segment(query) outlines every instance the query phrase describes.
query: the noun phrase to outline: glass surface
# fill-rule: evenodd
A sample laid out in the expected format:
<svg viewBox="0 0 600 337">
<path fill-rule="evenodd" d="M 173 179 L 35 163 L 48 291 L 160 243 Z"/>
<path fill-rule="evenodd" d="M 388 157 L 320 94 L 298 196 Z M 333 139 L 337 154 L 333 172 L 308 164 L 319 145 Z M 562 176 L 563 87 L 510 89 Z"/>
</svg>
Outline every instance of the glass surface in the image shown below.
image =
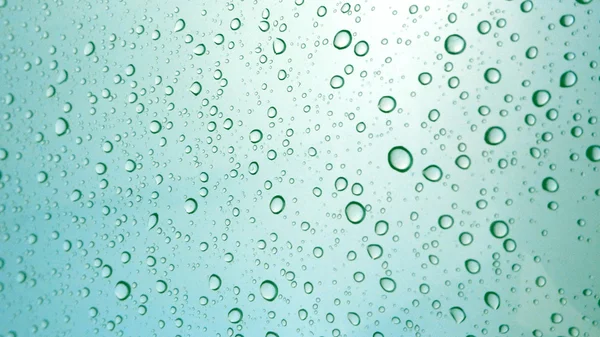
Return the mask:
<svg viewBox="0 0 600 337">
<path fill-rule="evenodd" d="M 600 0 L 355 1 L 261 0 L 143 0 L 0 0 L 0 337 L 45 336 L 180 336 L 263 337 L 315 336 L 352 337 L 531 336 L 598 337 L 600 329 Z"/>
</svg>

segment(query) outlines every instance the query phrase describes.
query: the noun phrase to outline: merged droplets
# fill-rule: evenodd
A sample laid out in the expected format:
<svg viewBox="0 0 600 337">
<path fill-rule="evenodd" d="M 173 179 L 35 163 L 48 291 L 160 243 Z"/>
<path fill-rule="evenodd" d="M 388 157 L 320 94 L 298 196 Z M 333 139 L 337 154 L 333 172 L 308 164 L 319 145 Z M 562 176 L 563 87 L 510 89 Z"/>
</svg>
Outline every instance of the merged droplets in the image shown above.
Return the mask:
<svg viewBox="0 0 600 337">
<path fill-rule="evenodd" d="M 505 130 L 498 126 L 491 126 L 485 133 L 484 138 L 485 142 L 489 145 L 495 146 L 501 144 L 506 139 L 506 135 Z"/>
<path fill-rule="evenodd" d="M 366 215 L 366 211 L 364 206 L 360 203 L 356 201 L 350 201 L 352 202 L 348 203 L 345 209 L 345 213 L 346 217 L 351 223 L 356 224 L 362 222 Z"/>
<path fill-rule="evenodd" d="M 413 159 L 412 155 L 409 150 L 402 146 L 396 146 L 391 149 L 388 153 L 388 162 L 391 168 L 397 171 L 402 173 L 407 172 L 411 168 L 413 163 Z"/>
<path fill-rule="evenodd" d="M 272 281 L 268 280 L 266 280 L 261 283 L 260 288 L 260 293 L 263 298 L 268 301 L 274 301 L 276 298 L 278 294 L 278 288 L 276 284 Z"/>
<path fill-rule="evenodd" d="M 444 45 L 446 52 L 452 55 L 456 55 L 461 53 L 465 50 L 466 46 L 466 42 L 463 37 L 457 34 L 453 34 L 453 35 L 448 36 L 445 41 Z"/>
<path fill-rule="evenodd" d="M 346 48 L 351 45 L 352 39 L 352 34 L 347 30 L 341 30 L 334 36 L 333 43 L 334 47 L 341 50 Z"/>
</svg>

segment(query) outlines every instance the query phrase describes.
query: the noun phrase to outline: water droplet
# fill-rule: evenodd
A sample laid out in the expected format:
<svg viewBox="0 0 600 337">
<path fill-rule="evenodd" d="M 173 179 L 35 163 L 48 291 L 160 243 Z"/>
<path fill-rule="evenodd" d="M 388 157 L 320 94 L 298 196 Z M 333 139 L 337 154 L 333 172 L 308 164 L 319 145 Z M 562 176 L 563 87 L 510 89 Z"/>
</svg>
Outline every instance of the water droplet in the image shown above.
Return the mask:
<svg viewBox="0 0 600 337">
<path fill-rule="evenodd" d="M 501 302 L 500 298 L 498 294 L 494 292 L 486 292 L 484 296 L 484 300 L 487 305 L 491 308 L 495 310 L 497 310 L 500 306 Z"/>
<path fill-rule="evenodd" d="M 348 220 L 349 221 L 354 224 L 358 224 L 358 223 L 362 222 L 366 215 L 366 211 L 363 205 L 360 203 L 356 201 L 350 201 L 352 202 L 348 203 L 345 209 L 345 214 Z"/>
<path fill-rule="evenodd" d="M 129 284 L 127 282 L 123 281 L 119 281 L 115 286 L 114 291 L 115 295 L 118 299 L 122 301 L 126 299 L 130 294 L 131 288 Z"/>
<path fill-rule="evenodd" d="M 166 282 L 162 280 L 158 280 L 156 283 L 156 288 L 157 292 L 161 294 L 165 292 L 167 292 L 166 291 L 168 287 Z"/>
<path fill-rule="evenodd" d="M 501 74 L 499 70 L 495 68 L 490 68 L 485 71 L 484 76 L 485 80 L 490 84 L 494 84 L 498 83 L 501 79 Z"/>
<path fill-rule="evenodd" d="M 157 213 L 152 213 L 149 217 L 147 229 L 150 230 L 154 228 L 158 223 L 159 219 L 159 217 Z"/>
<path fill-rule="evenodd" d="M 178 19 L 175 24 L 174 28 L 174 32 L 179 32 L 183 30 L 185 28 L 186 24 L 184 20 L 182 19 Z"/>
<path fill-rule="evenodd" d="M 198 96 L 201 93 L 202 89 L 202 85 L 198 82 L 196 81 L 192 83 L 189 89 L 189 90 L 194 96 Z"/>
<path fill-rule="evenodd" d="M 588 147 L 586 151 L 586 156 L 589 160 L 593 162 L 597 162 L 600 161 L 600 145 L 592 145 Z"/>
<path fill-rule="evenodd" d="M 192 214 L 197 210 L 198 206 L 197 201 L 193 198 L 187 198 L 184 204 L 184 208 L 187 214 Z"/>
<path fill-rule="evenodd" d="M 431 74 L 427 72 L 422 72 L 418 77 L 418 81 L 423 85 L 429 85 L 432 81 L 432 76 Z"/>
<path fill-rule="evenodd" d="M 386 277 L 384 277 L 380 279 L 380 285 L 383 290 L 389 293 L 394 292 L 396 288 L 396 284 L 394 280 L 390 278 Z"/>
<path fill-rule="evenodd" d="M 445 51 L 452 55 L 456 55 L 461 53 L 465 50 L 466 46 L 466 42 L 462 36 L 455 34 L 448 36 L 445 41 Z"/>
<path fill-rule="evenodd" d="M 489 145 L 495 146 L 501 144 L 506 138 L 506 134 L 504 130 L 500 127 L 498 126 L 491 126 L 486 132 L 484 138 L 485 142 Z"/>
<path fill-rule="evenodd" d="M 273 282 L 269 280 L 266 280 L 261 283 L 260 287 L 260 291 L 261 295 L 265 300 L 270 301 L 274 301 L 276 298 L 278 294 L 278 289 L 277 285 Z"/>
<path fill-rule="evenodd" d="M 480 273 L 479 272 L 481 268 L 479 262 L 473 259 L 469 259 L 465 261 L 465 267 L 469 273 L 474 274 Z"/>
<path fill-rule="evenodd" d="M 500 220 L 496 220 L 491 223 L 490 227 L 490 231 L 492 235 L 496 238 L 502 238 L 506 237 L 509 233 L 509 228 L 505 221 Z"/>
<path fill-rule="evenodd" d="M 466 318 L 466 315 L 463 309 L 459 307 L 453 307 L 449 309 L 450 314 L 456 323 L 459 324 L 463 322 Z"/>
<path fill-rule="evenodd" d="M 286 203 L 284 198 L 280 195 L 275 195 L 271 200 L 270 205 L 270 209 L 273 214 L 279 214 L 284 210 Z"/>
<path fill-rule="evenodd" d="M 349 312 L 347 315 L 348 320 L 353 326 L 357 326 L 360 325 L 361 320 L 359 315 L 357 313 L 353 312 Z"/>
<path fill-rule="evenodd" d="M 375 226 L 374 231 L 377 235 L 381 236 L 385 235 L 388 231 L 389 230 L 389 226 L 388 222 L 383 220 L 380 220 L 376 222 Z"/>
<path fill-rule="evenodd" d="M 197 46 L 193 49 L 193 53 L 198 56 L 204 55 L 205 51 L 206 53 L 206 48 L 204 44 L 200 43 L 202 44 L 195 45 Z"/>
<path fill-rule="evenodd" d="M 441 180 L 443 176 L 443 172 L 439 166 L 435 165 L 430 165 L 425 168 L 422 172 L 423 176 L 429 181 L 433 182 L 437 182 Z"/>
<path fill-rule="evenodd" d="M 558 191 L 559 187 L 559 185 L 557 181 L 553 178 L 551 177 L 547 177 L 543 179 L 542 183 L 542 187 L 545 191 L 553 193 Z"/>
<path fill-rule="evenodd" d="M 352 36 L 349 30 L 340 30 L 335 36 L 333 42 L 334 47 L 341 50 L 346 48 L 351 45 L 352 40 Z"/>
<path fill-rule="evenodd" d="M 338 89 L 343 87 L 345 83 L 345 81 L 343 77 L 339 75 L 335 75 L 331 78 L 330 82 L 330 86 L 334 89 Z"/>
<path fill-rule="evenodd" d="M 559 19 L 560 24 L 564 27 L 569 27 L 575 23 L 575 18 L 573 15 L 569 14 L 564 14 L 566 15 L 561 16 L 560 21 Z"/>
<path fill-rule="evenodd" d="M 441 228 L 446 230 L 452 227 L 454 223 L 454 221 L 453 217 L 447 214 L 443 214 L 445 215 L 441 215 L 438 219 L 438 224 L 440 227 Z"/>
<path fill-rule="evenodd" d="M 94 54 L 95 49 L 95 45 L 93 42 L 89 41 L 84 47 L 84 49 L 83 51 L 85 56 L 90 56 L 93 52 Z"/>
<path fill-rule="evenodd" d="M 63 118 L 58 118 L 55 124 L 55 133 L 59 136 L 66 134 L 69 129 L 69 125 L 67 121 Z"/>
<path fill-rule="evenodd" d="M 243 313 L 241 309 L 237 308 L 234 308 L 230 310 L 228 314 L 228 319 L 231 323 L 235 324 L 239 323 L 242 319 L 243 317 Z"/>
<path fill-rule="evenodd" d="M 376 244 L 371 244 L 367 246 L 367 252 L 371 259 L 375 260 L 380 258 L 383 254 L 383 249 L 380 245 Z"/>
<path fill-rule="evenodd" d="M 537 107 L 542 107 L 546 105 L 551 99 L 551 94 L 546 90 L 538 90 L 534 92 L 532 96 L 532 100 L 533 104 Z"/>
<path fill-rule="evenodd" d="M 285 41 L 279 38 L 276 38 L 273 42 L 273 50 L 276 55 L 279 55 L 285 52 L 287 46 L 286 45 Z"/>
<path fill-rule="evenodd" d="M 396 101 L 393 97 L 389 96 L 384 96 L 382 97 L 381 97 L 378 103 L 378 107 L 381 112 L 388 113 L 393 111 L 396 107 Z"/>
<path fill-rule="evenodd" d="M 222 283 L 221 279 L 218 275 L 214 274 L 211 274 L 209 278 L 209 288 L 214 291 L 216 291 L 220 288 Z"/>
<path fill-rule="evenodd" d="M 396 146 L 391 149 L 388 153 L 388 162 L 391 168 L 399 172 L 403 173 L 408 171 L 411 167 L 413 163 L 413 159 L 412 155 L 409 150 L 402 146 Z"/>
<path fill-rule="evenodd" d="M 560 86 L 564 88 L 568 88 L 574 86 L 577 82 L 578 78 L 575 72 L 569 70 L 563 73 L 560 78 Z"/>
<path fill-rule="evenodd" d="M 355 45 L 354 50 L 355 55 L 356 55 L 360 57 L 364 57 L 369 51 L 369 44 L 365 41 L 360 41 Z"/>
</svg>

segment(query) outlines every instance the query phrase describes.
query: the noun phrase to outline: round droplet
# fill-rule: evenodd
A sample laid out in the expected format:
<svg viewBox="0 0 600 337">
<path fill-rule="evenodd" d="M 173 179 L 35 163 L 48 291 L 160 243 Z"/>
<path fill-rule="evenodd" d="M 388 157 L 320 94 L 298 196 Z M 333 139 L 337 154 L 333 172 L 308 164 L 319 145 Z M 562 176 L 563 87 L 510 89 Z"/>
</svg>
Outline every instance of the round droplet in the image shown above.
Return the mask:
<svg viewBox="0 0 600 337">
<path fill-rule="evenodd" d="M 122 301 L 126 299 L 130 294 L 131 289 L 129 284 L 127 282 L 123 281 L 119 281 L 115 286 L 114 293 L 115 291 L 115 296 L 120 300 Z"/>
<path fill-rule="evenodd" d="M 278 289 L 277 285 L 273 282 L 269 280 L 266 280 L 261 283 L 260 287 L 260 291 L 261 295 L 265 300 L 270 301 L 274 301 L 278 294 Z"/>
<path fill-rule="evenodd" d="M 184 208 L 187 214 L 192 214 L 197 210 L 198 206 L 197 201 L 193 198 L 189 198 L 185 201 L 184 206 Z"/>
<path fill-rule="evenodd" d="M 158 223 L 159 219 L 159 217 L 157 213 L 153 213 L 149 216 L 148 225 L 148 230 L 150 230 L 154 228 Z"/>
<path fill-rule="evenodd" d="M 593 162 L 597 162 L 600 161 L 600 145 L 592 145 L 588 147 L 586 151 L 586 156 L 589 160 Z"/>
<path fill-rule="evenodd" d="M 263 136 L 262 132 L 260 130 L 256 129 L 255 129 L 250 132 L 249 138 L 252 143 L 257 143 L 261 141 Z"/>
<path fill-rule="evenodd" d="M 346 178 L 342 177 L 338 177 L 335 182 L 334 184 L 337 191 L 342 191 L 346 189 L 348 185 L 348 182 Z"/>
<path fill-rule="evenodd" d="M 574 86 L 577 82 L 578 78 L 575 72 L 571 71 L 566 71 L 561 75 L 560 80 L 560 86 L 564 88 L 568 88 Z"/>
<path fill-rule="evenodd" d="M 456 323 L 459 324 L 463 322 L 466 318 L 466 315 L 463 309 L 459 307 L 453 307 L 449 309 L 450 314 Z"/>
<path fill-rule="evenodd" d="M 490 32 L 492 26 L 490 22 L 486 20 L 483 20 L 478 24 L 477 29 L 480 34 L 484 35 Z"/>
<path fill-rule="evenodd" d="M 270 209 L 273 214 L 279 214 L 284 210 L 286 203 L 285 204 L 285 199 L 280 195 L 275 195 L 271 200 L 270 205 Z"/>
<path fill-rule="evenodd" d="M 371 244 L 367 246 L 367 251 L 369 256 L 374 260 L 379 259 L 383 254 L 383 249 L 380 245 L 376 244 Z"/>
<path fill-rule="evenodd" d="M 489 145 L 495 146 L 501 144 L 506 138 L 506 134 L 504 130 L 500 127 L 498 126 L 489 127 L 485 134 L 484 138 L 485 142 Z"/>
<path fill-rule="evenodd" d="M 380 279 L 380 285 L 383 290 L 389 293 L 394 292 L 396 288 L 396 284 L 394 280 L 390 278 L 386 277 Z"/>
<path fill-rule="evenodd" d="M 352 40 L 352 36 L 349 30 L 340 30 L 335 36 L 333 42 L 334 47 L 341 50 L 346 48 L 351 45 Z"/>
<path fill-rule="evenodd" d="M 428 180 L 432 182 L 437 182 L 441 180 L 443 176 L 443 172 L 439 166 L 435 165 L 430 165 L 425 168 L 422 172 L 423 176 Z"/>
<path fill-rule="evenodd" d="M 383 220 L 380 220 L 376 222 L 375 226 L 374 231 L 377 235 L 381 236 L 385 235 L 388 231 L 389 230 L 389 226 L 388 222 Z"/>
<path fill-rule="evenodd" d="M 399 172 L 403 173 L 408 171 L 411 167 L 413 163 L 413 159 L 412 155 L 409 150 L 402 146 L 396 146 L 391 149 L 388 153 L 388 162 L 391 168 Z"/>
<path fill-rule="evenodd" d="M 440 227 L 441 228 L 446 230 L 452 227 L 454 223 L 454 221 L 453 217 L 447 214 L 443 214 L 445 215 L 441 215 L 438 219 L 438 224 Z"/>
<path fill-rule="evenodd" d="M 209 288 L 214 291 L 216 291 L 220 288 L 222 283 L 221 279 L 218 275 L 214 274 L 212 274 L 209 278 Z"/>
<path fill-rule="evenodd" d="M 459 241 L 463 246 L 467 246 L 471 244 L 472 243 L 474 239 L 472 234 L 468 232 L 464 232 L 459 235 Z"/>
<path fill-rule="evenodd" d="M 350 201 L 352 202 L 348 203 L 345 209 L 345 213 L 348 220 L 349 221 L 354 224 L 358 224 L 358 223 L 362 222 L 366 215 L 366 211 L 364 207 L 361 203 L 354 201 Z"/>
<path fill-rule="evenodd" d="M 462 36 L 455 34 L 448 36 L 445 41 L 445 51 L 452 55 L 456 55 L 461 53 L 465 50 L 466 46 L 466 42 Z"/>
<path fill-rule="evenodd" d="M 202 89 L 202 85 L 198 82 L 196 81 L 192 83 L 189 89 L 189 90 L 194 96 L 198 96 L 201 93 Z"/>
<path fill-rule="evenodd" d="M 166 282 L 162 280 L 158 280 L 156 283 L 156 288 L 157 292 L 162 294 L 162 293 L 166 292 L 166 291 L 168 287 Z"/>
<path fill-rule="evenodd" d="M 500 82 L 501 78 L 501 74 L 499 70 L 495 68 L 490 68 L 485 71 L 484 76 L 485 79 L 488 83 L 493 84 Z"/>
<path fill-rule="evenodd" d="M 431 74 L 427 72 L 422 72 L 418 77 L 418 81 L 423 85 L 427 85 L 431 83 L 432 81 L 432 76 Z"/>
<path fill-rule="evenodd" d="M 384 96 L 382 97 L 381 97 L 378 103 L 378 107 L 381 112 L 387 113 L 392 112 L 396 107 L 396 101 L 393 97 L 389 96 Z"/>
<path fill-rule="evenodd" d="M 506 237 L 509 233 L 509 228 L 506 222 L 502 221 L 503 220 L 498 220 L 493 222 L 492 222 L 490 226 L 490 231 L 492 235 L 496 238 L 502 238 Z"/>
<path fill-rule="evenodd" d="M 546 105 L 551 99 L 551 94 L 546 90 L 538 90 L 534 92 L 532 96 L 532 100 L 533 104 L 537 107 L 542 107 Z"/>
<path fill-rule="evenodd" d="M 343 77 L 339 75 L 335 75 L 331 78 L 330 82 L 330 86 L 334 89 L 338 89 L 343 87 L 345 83 L 345 81 Z"/>
<path fill-rule="evenodd" d="M 487 305 L 491 308 L 495 310 L 497 310 L 500 306 L 501 302 L 500 298 L 498 294 L 494 292 L 486 292 L 484 296 L 484 300 Z"/>
<path fill-rule="evenodd" d="M 481 268 L 479 262 L 473 259 L 469 259 L 465 261 L 465 267 L 469 273 L 474 274 L 480 273 L 479 272 Z"/>
<path fill-rule="evenodd" d="M 125 166 L 124 167 L 127 172 L 132 172 L 136 169 L 137 165 L 136 164 L 133 160 L 129 159 L 125 162 Z"/>
<path fill-rule="evenodd" d="M 354 50 L 355 55 L 359 56 L 360 57 L 364 57 L 369 51 L 369 44 L 365 41 L 360 41 L 355 45 Z"/>
<path fill-rule="evenodd" d="M 468 169 L 470 167 L 471 163 L 469 156 L 465 155 L 459 155 L 455 161 L 455 164 L 460 168 L 464 170 Z"/>
<path fill-rule="evenodd" d="M 550 177 L 547 177 L 543 179 L 542 184 L 542 188 L 546 191 L 552 193 L 557 192 L 559 188 L 559 184 L 558 183 L 554 178 Z"/>
<path fill-rule="evenodd" d="M 242 319 L 243 317 L 243 313 L 241 309 L 237 308 L 234 308 L 230 310 L 228 314 L 228 319 L 231 323 L 235 324 L 239 323 Z"/>
<path fill-rule="evenodd" d="M 64 118 L 60 117 L 62 118 L 58 118 L 55 124 L 55 133 L 59 136 L 66 134 L 69 129 L 69 125 L 67 121 Z"/>
</svg>

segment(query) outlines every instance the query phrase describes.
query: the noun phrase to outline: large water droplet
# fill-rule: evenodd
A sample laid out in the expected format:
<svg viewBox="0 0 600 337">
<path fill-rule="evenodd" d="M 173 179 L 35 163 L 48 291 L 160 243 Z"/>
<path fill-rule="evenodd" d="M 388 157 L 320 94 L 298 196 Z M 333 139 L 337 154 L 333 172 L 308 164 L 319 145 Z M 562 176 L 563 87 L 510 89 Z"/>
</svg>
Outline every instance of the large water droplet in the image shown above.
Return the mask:
<svg viewBox="0 0 600 337">
<path fill-rule="evenodd" d="M 413 163 L 413 159 L 412 155 L 409 150 L 402 146 L 396 146 L 391 149 L 388 153 L 388 162 L 391 168 L 399 172 L 403 173 L 408 171 L 411 167 Z"/>
<path fill-rule="evenodd" d="M 456 323 L 460 324 L 461 323 L 466 319 L 466 315 L 463 309 L 459 307 L 453 307 L 449 309 L 450 314 Z"/>
<path fill-rule="evenodd" d="M 334 47 L 341 50 L 346 48 L 350 45 L 352 41 L 352 37 L 351 33 L 347 30 L 340 30 L 335 36 L 333 42 Z"/>
<path fill-rule="evenodd" d="M 242 319 L 243 317 L 243 313 L 241 309 L 237 308 L 234 308 L 230 310 L 228 314 L 228 319 L 231 323 L 235 324 L 239 323 Z"/>
<path fill-rule="evenodd" d="M 549 91 L 545 90 L 538 90 L 534 92 L 532 96 L 532 100 L 533 104 L 537 107 L 542 107 L 546 105 L 551 99 L 551 95 Z"/>
<path fill-rule="evenodd" d="M 211 274 L 209 278 L 209 288 L 214 291 L 216 291 L 220 288 L 222 283 L 221 279 L 218 275 L 214 274 Z"/>
<path fill-rule="evenodd" d="M 461 53 L 465 50 L 466 46 L 466 42 L 462 36 L 455 34 L 448 36 L 445 41 L 444 47 L 447 52 L 452 55 L 456 55 Z"/>
<path fill-rule="evenodd" d="M 284 198 L 280 195 L 275 195 L 271 200 L 270 205 L 270 209 L 273 214 L 277 214 L 281 213 L 284 209 L 286 204 Z"/>
<path fill-rule="evenodd" d="M 350 201 L 352 202 L 348 203 L 345 209 L 345 214 L 348 220 L 349 221 L 354 224 L 358 224 L 358 223 L 362 222 L 366 215 L 366 211 L 363 205 L 360 203 L 356 201 Z"/>
<path fill-rule="evenodd" d="M 55 133 L 59 136 L 66 134 L 69 128 L 69 125 L 67 121 L 63 118 L 58 118 L 55 124 Z"/>
<path fill-rule="evenodd" d="M 500 298 L 498 294 L 494 292 L 486 292 L 484 296 L 484 300 L 487 305 L 491 308 L 495 310 L 497 310 L 500 306 L 501 302 Z"/>
<path fill-rule="evenodd" d="M 577 82 L 578 78 L 575 72 L 571 71 L 566 71 L 561 75 L 560 80 L 560 86 L 564 88 L 568 88 L 574 86 Z"/>
<path fill-rule="evenodd" d="M 396 108 L 396 100 L 391 96 L 384 96 L 382 97 L 381 97 L 378 103 L 378 106 L 379 110 L 385 113 L 388 113 L 392 111 Z"/>
<path fill-rule="evenodd" d="M 122 301 L 126 299 L 129 296 L 131 289 L 130 285 L 127 282 L 123 281 L 119 281 L 115 286 L 114 292 L 116 297 L 120 300 Z"/>
<path fill-rule="evenodd" d="M 442 179 L 443 175 L 443 172 L 439 166 L 435 165 L 430 165 L 425 168 L 422 172 L 423 176 L 428 180 L 432 182 L 437 182 Z"/>
<path fill-rule="evenodd" d="M 94 54 L 95 49 L 95 45 L 93 42 L 89 41 L 90 42 L 87 42 L 85 46 L 83 51 L 85 56 L 90 56 L 93 52 Z"/>
<path fill-rule="evenodd" d="M 187 214 L 192 214 L 197 210 L 198 206 L 197 201 L 193 198 L 189 198 L 185 201 L 184 206 L 184 208 Z"/>
<path fill-rule="evenodd" d="M 493 127 L 488 128 L 484 136 L 484 141 L 488 144 L 494 146 L 501 144 L 506 138 L 506 134 L 504 130 L 500 127 L 496 126 L 491 126 Z"/>
<path fill-rule="evenodd" d="M 260 291 L 261 295 L 264 299 L 268 301 L 272 301 L 275 300 L 278 294 L 278 289 L 277 285 L 273 282 L 269 280 L 266 280 L 261 283 L 260 287 Z"/>
<path fill-rule="evenodd" d="M 383 254 L 383 249 L 380 245 L 376 244 L 371 244 L 367 246 L 367 252 L 371 259 L 375 260 L 380 258 Z"/>
<path fill-rule="evenodd" d="M 543 179 L 542 183 L 542 187 L 545 191 L 553 193 L 558 191 L 559 187 L 559 185 L 557 181 L 553 178 L 551 177 L 547 177 Z"/>
<path fill-rule="evenodd" d="M 357 326 L 360 325 L 361 320 L 359 315 L 357 313 L 353 312 L 349 312 L 347 315 L 348 320 L 353 326 Z"/>
<path fill-rule="evenodd" d="M 276 38 L 273 42 L 273 50 L 276 55 L 280 55 L 280 54 L 284 53 L 287 47 L 285 41 L 279 38 Z"/>
<path fill-rule="evenodd" d="M 396 284 L 394 280 L 388 277 L 384 277 L 380 279 L 380 285 L 383 290 L 389 293 L 394 292 L 396 288 Z"/>
<path fill-rule="evenodd" d="M 600 145 L 592 145 L 588 147 L 586 151 L 586 156 L 589 160 L 593 162 L 597 162 L 600 161 Z"/>
<path fill-rule="evenodd" d="M 149 217 L 147 229 L 150 230 L 154 228 L 158 223 L 159 219 L 159 215 L 156 213 L 152 213 Z"/>
</svg>

